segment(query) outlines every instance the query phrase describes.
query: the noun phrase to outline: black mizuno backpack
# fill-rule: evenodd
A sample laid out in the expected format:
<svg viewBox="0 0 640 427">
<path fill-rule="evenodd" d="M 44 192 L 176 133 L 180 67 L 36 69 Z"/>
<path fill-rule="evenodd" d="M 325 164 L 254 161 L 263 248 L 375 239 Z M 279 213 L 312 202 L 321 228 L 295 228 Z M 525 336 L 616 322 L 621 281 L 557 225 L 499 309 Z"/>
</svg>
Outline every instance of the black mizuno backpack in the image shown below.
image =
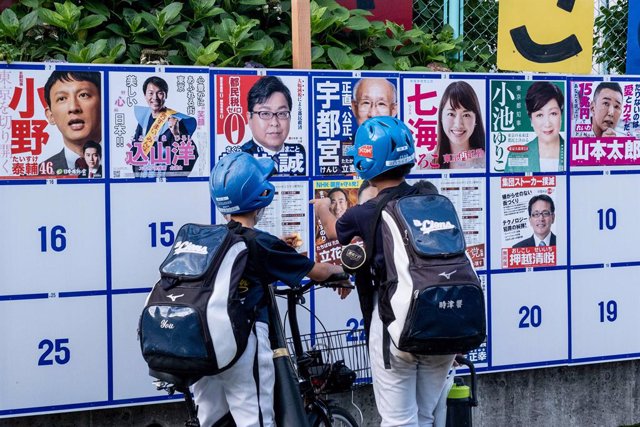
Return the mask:
<svg viewBox="0 0 640 427">
<path fill-rule="evenodd" d="M 143 356 L 151 370 L 168 373 L 173 375 L 195 377 L 216 374 L 232 366 L 245 350 L 249 334 L 253 324 L 252 311 L 246 311 L 239 296 L 239 285 L 247 261 L 248 249 L 246 241 L 232 228 L 227 225 L 207 225 L 185 224 L 179 231 L 171 251 L 160 267 L 160 278 L 149 295 L 140 319 L 138 332 Z"/>
<path fill-rule="evenodd" d="M 389 337 L 398 350 L 425 355 L 464 353 L 478 347 L 486 337 L 485 302 L 479 279 L 467 254 L 463 232 L 453 204 L 447 197 L 437 194 L 414 194 L 391 200 L 392 192 L 380 201 L 378 207 L 385 259 L 386 277 L 382 277 L 378 294 L 379 313 Z"/>
</svg>

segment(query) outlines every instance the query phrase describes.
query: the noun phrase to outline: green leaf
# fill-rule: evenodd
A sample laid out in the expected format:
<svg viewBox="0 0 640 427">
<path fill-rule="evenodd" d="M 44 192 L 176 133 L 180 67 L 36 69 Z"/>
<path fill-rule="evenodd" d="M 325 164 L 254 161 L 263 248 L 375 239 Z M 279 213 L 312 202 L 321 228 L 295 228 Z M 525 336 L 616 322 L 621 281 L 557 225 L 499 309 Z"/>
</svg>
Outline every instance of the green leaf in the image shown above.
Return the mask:
<svg viewBox="0 0 640 427">
<path fill-rule="evenodd" d="M 386 38 L 388 39 L 383 39 L 379 40 L 379 45 L 383 47 L 387 47 L 388 48 L 393 49 L 397 47 L 402 46 L 401 42 L 395 39 Z"/>
<path fill-rule="evenodd" d="M 268 1 L 264 0 L 239 0 L 238 3 L 242 5 L 249 6 L 257 6 L 266 5 Z"/>
<path fill-rule="evenodd" d="M 119 24 L 114 23 L 110 24 L 109 24 L 105 27 L 115 34 L 122 37 L 127 37 L 127 33 L 124 30 Z"/>
<path fill-rule="evenodd" d="M 162 10 L 159 14 L 159 16 L 164 15 L 164 22 L 169 23 L 173 21 L 177 18 L 181 11 L 183 7 L 182 3 L 175 2 L 170 4 L 164 8 Z"/>
<path fill-rule="evenodd" d="M 180 34 L 188 32 L 186 27 L 185 24 L 181 23 L 171 27 L 164 35 L 163 40 L 167 40 Z"/>
<path fill-rule="evenodd" d="M 311 61 L 314 62 L 316 61 L 324 55 L 325 51 L 321 46 L 313 46 L 311 49 Z"/>
<path fill-rule="evenodd" d="M 203 50 L 204 49 L 202 45 L 200 44 L 196 44 L 183 41 L 178 42 L 184 47 L 186 52 L 189 59 L 195 63 L 195 62 L 200 54 Z"/>
<path fill-rule="evenodd" d="M 65 29 L 66 25 L 63 18 L 60 14 L 50 10 L 46 9 L 39 9 L 39 15 L 42 20 L 43 21 L 48 24 L 56 27 Z"/>
<path fill-rule="evenodd" d="M 40 0 L 21 0 L 20 3 L 22 5 L 30 8 L 35 9 L 40 7 Z"/>
<path fill-rule="evenodd" d="M 247 56 L 258 55 L 263 52 L 264 52 L 267 47 L 267 42 L 264 38 L 260 40 L 255 40 L 243 45 L 240 49 L 239 48 L 237 52 L 243 56 Z"/>
<path fill-rule="evenodd" d="M 105 5 L 103 1 L 95 0 L 84 0 L 83 5 L 87 10 L 95 14 L 104 16 L 107 18 L 109 18 L 111 14 L 110 13 L 109 8 Z"/>
<path fill-rule="evenodd" d="M 208 55 L 209 55 L 217 51 L 220 45 L 222 45 L 224 42 L 220 40 L 211 43 L 204 48 L 204 53 Z"/>
<path fill-rule="evenodd" d="M 338 69 L 354 70 L 358 69 L 364 65 L 364 60 L 362 56 L 358 55 L 351 54 L 345 50 L 333 47 L 328 48 L 328 55 L 330 59 Z"/>
<path fill-rule="evenodd" d="M 455 49 L 455 44 L 440 42 L 435 44 L 435 52 L 439 54 L 444 52 L 451 51 Z"/>
<path fill-rule="evenodd" d="M 20 29 L 20 23 L 17 16 L 13 10 L 6 8 L 0 15 L 0 27 L 2 30 L 2 32 L 11 38 L 16 38 L 18 33 Z"/>
<path fill-rule="evenodd" d="M 389 64 L 393 65 L 395 61 L 395 59 L 393 55 L 387 50 L 376 47 L 372 49 L 372 50 L 374 54 L 381 62 L 385 64 Z"/>
<path fill-rule="evenodd" d="M 99 56 L 105 49 L 107 45 L 107 41 L 103 39 L 99 40 L 94 43 L 89 44 L 88 56 L 89 60 L 92 60 Z"/>
<path fill-rule="evenodd" d="M 91 15 L 85 17 L 80 20 L 78 27 L 79 30 L 93 28 L 98 26 L 108 19 L 107 17 L 102 15 Z"/>
<path fill-rule="evenodd" d="M 195 65 L 201 65 L 208 66 L 214 62 L 215 62 L 219 55 L 218 53 L 213 53 L 211 54 L 205 54 L 198 56 L 194 64 Z"/>
<path fill-rule="evenodd" d="M 193 28 L 188 31 L 188 41 L 194 43 L 202 43 L 204 39 L 206 33 L 206 29 L 202 26 L 194 28 Z"/>
<path fill-rule="evenodd" d="M 34 10 L 25 15 L 21 18 L 20 19 L 20 32 L 25 33 L 36 25 L 38 21 L 38 11 Z"/>
<path fill-rule="evenodd" d="M 134 37 L 134 42 L 148 46 L 157 46 L 158 42 L 157 38 L 150 37 L 146 35 L 138 35 Z"/>
<path fill-rule="evenodd" d="M 348 28 L 352 30 L 364 30 L 368 29 L 371 25 L 369 21 L 365 18 L 360 16 L 353 16 L 348 20 L 346 24 L 346 28 Z"/>
<path fill-rule="evenodd" d="M 74 22 L 78 21 L 81 15 L 81 8 L 77 6 L 70 1 L 66 0 L 64 4 L 54 3 L 55 8 L 57 13 L 61 15 L 64 21 L 66 21 L 68 25 Z"/>
</svg>

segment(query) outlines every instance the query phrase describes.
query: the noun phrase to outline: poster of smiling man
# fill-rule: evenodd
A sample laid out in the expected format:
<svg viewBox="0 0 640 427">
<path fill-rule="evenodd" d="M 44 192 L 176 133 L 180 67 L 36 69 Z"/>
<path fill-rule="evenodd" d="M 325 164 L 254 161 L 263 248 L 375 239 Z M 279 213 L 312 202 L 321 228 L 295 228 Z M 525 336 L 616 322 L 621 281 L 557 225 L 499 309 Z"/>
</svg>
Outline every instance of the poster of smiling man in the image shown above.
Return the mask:
<svg viewBox="0 0 640 427">
<path fill-rule="evenodd" d="M 191 72 L 149 72 L 147 67 L 144 72 L 110 72 L 109 110 L 111 125 L 111 162 L 112 178 L 204 177 L 209 175 L 209 73 Z"/>
<path fill-rule="evenodd" d="M 101 177 L 102 141 L 102 73 L 97 71 L 55 70 L 35 70 L 1 69 L 0 77 L 0 179 L 25 178 L 54 178 L 59 179 Z"/>
</svg>

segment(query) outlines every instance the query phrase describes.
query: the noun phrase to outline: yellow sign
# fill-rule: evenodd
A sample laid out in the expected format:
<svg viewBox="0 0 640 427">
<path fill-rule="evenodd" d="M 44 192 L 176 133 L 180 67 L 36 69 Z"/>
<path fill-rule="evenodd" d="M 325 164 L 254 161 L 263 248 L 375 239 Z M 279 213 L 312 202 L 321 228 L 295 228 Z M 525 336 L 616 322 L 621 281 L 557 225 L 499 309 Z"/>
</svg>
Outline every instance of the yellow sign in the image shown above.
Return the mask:
<svg viewBox="0 0 640 427">
<path fill-rule="evenodd" d="M 499 6 L 497 57 L 498 68 L 502 70 L 519 71 L 534 71 L 589 74 L 592 69 L 592 48 L 594 9 L 593 0 L 501 0 Z"/>
</svg>

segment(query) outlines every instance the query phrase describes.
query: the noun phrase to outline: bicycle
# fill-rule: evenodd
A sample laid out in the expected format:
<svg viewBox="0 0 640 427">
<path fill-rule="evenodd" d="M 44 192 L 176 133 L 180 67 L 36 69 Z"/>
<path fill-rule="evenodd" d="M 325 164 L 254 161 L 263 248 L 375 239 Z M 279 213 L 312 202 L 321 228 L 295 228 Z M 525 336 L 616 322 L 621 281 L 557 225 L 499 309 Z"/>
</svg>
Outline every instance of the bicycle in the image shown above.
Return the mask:
<svg viewBox="0 0 640 427">
<path fill-rule="evenodd" d="M 337 282 L 348 279 L 348 274 L 332 276 L 323 283 L 311 281 L 293 288 L 288 287 L 276 290 L 274 286 L 268 287 L 271 303 L 270 315 L 272 327 L 272 348 L 274 348 L 274 363 L 277 375 L 284 377 L 284 391 L 276 389 L 276 398 L 275 407 L 278 408 L 278 396 L 282 399 L 281 407 L 286 407 L 291 421 L 283 421 L 283 414 L 276 411 L 276 421 L 282 426 L 309 427 L 358 427 L 358 423 L 347 410 L 332 403 L 324 395 L 333 392 L 337 392 L 350 387 L 355 379 L 355 372 L 345 367 L 342 360 L 327 364 L 320 358 L 321 353 L 317 350 L 304 351 L 297 316 L 297 307 L 303 296 L 307 292 L 315 285 L 330 287 L 346 287 Z M 178 376 L 149 369 L 149 374 L 157 379 L 154 383 L 158 390 L 164 390 L 171 396 L 177 391 L 184 394 L 188 418 L 185 422 L 185 427 L 201 427 L 197 415 L 198 410 L 189 388 L 201 377 Z M 291 332 L 290 340 L 294 350 L 294 355 L 289 354 L 284 336 L 284 326 L 277 309 L 275 295 L 284 296 L 287 300 L 288 322 Z M 212 427 L 236 427 L 230 412 Z M 293 384 L 294 378 L 298 382 Z M 280 365 L 280 373 L 277 366 Z"/>
<path fill-rule="evenodd" d="M 341 277 L 332 277 L 321 283 L 312 281 L 294 288 L 286 287 L 279 289 L 272 288 L 272 303 L 275 308 L 275 295 L 284 296 L 287 302 L 288 323 L 291 335 L 288 340 L 289 347 L 294 351 L 291 360 L 295 360 L 299 381 L 300 394 L 303 398 L 305 410 L 310 427 L 358 427 L 358 423 L 347 410 L 335 404 L 324 396 L 350 390 L 356 376 L 355 372 L 344 364 L 344 360 L 337 360 L 327 363 L 322 357 L 324 349 L 328 355 L 333 344 L 339 341 L 340 333 L 308 335 L 301 335 L 297 315 L 297 306 L 303 303 L 304 295 L 315 285 L 334 288 L 347 287 L 336 283 Z M 324 343 L 324 346 L 312 345 L 312 338 Z M 277 325 L 283 326 L 282 322 L 278 320 Z M 352 284 L 348 288 L 353 289 Z"/>
</svg>

